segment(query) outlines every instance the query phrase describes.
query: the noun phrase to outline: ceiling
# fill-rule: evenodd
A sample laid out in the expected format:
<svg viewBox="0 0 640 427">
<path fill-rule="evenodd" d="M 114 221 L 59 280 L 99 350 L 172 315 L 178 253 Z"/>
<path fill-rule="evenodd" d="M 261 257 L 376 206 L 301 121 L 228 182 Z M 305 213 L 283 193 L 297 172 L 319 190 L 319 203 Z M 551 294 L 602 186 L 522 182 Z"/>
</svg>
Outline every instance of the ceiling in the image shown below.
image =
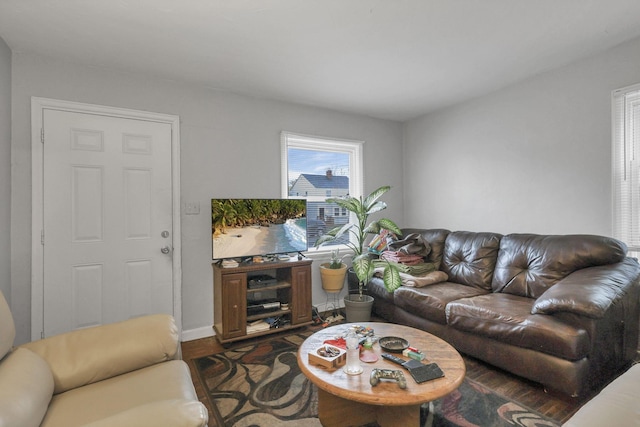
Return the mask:
<svg viewBox="0 0 640 427">
<path fill-rule="evenodd" d="M 92 0 L 0 0 L 0 35 L 14 52 L 49 55 L 63 60 L 194 83 L 208 88 L 403 121 L 498 89 L 540 73 L 602 51 L 640 35 L 640 0 Z"/>
</svg>

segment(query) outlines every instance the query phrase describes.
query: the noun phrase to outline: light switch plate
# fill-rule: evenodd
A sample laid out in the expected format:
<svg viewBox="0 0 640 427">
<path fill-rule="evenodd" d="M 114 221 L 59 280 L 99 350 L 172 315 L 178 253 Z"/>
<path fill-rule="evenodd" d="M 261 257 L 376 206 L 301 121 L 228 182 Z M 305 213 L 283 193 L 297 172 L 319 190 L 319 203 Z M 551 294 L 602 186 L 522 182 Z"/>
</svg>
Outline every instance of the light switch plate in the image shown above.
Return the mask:
<svg viewBox="0 0 640 427">
<path fill-rule="evenodd" d="M 186 215 L 196 215 L 200 214 L 200 203 L 198 202 L 185 202 L 184 206 L 184 210 Z"/>
</svg>

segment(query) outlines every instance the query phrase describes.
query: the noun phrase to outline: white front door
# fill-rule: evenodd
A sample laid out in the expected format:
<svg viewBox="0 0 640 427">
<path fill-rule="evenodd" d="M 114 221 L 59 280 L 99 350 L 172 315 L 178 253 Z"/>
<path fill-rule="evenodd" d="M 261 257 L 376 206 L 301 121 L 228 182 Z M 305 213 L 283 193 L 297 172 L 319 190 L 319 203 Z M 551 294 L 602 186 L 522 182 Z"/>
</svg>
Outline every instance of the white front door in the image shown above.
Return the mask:
<svg viewBox="0 0 640 427">
<path fill-rule="evenodd" d="M 42 336 L 49 336 L 68 331 L 153 313 L 174 314 L 174 291 L 173 242 L 180 238 L 174 235 L 172 172 L 172 123 L 117 117 L 100 114 L 42 108 L 43 143 L 42 154 Z"/>
</svg>

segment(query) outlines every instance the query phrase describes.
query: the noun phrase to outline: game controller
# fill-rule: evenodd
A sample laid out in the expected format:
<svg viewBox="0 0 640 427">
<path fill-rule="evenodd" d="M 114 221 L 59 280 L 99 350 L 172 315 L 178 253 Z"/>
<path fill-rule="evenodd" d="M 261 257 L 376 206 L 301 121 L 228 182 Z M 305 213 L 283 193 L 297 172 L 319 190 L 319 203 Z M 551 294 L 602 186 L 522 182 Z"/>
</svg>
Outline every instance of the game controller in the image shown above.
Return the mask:
<svg viewBox="0 0 640 427">
<path fill-rule="evenodd" d="M 375 387 L 380 381 L 380 379 L 389 379 L 396 380 L 400 389 L 406 389 L 407 384 L 403 373 L 399 370 L 383 369 L 376 368 L 371 371 L 370 377 L 370 384 Z"/>
</svg>

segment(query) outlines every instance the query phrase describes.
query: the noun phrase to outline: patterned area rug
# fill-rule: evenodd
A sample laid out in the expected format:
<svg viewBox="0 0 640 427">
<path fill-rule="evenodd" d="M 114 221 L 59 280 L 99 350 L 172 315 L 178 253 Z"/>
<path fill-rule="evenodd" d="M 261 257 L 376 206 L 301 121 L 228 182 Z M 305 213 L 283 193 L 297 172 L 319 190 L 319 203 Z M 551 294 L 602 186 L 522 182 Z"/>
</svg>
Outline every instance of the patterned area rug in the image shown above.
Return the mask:
<svg viewBox="0 0 640 427">
<path fill-rule="evenodd" d="M 229 427 L 321 426 L 317 416 L 317 389 L 299 370 L 296 359 L 297 348 L 311 332 L 304 331 L 284 336 L 274 337 L 231 349 L 225 352 L 194 359 L 199 381 L 203 385 L 211 404 L 210 427 L 220 426 Z M 559 424 L 517 402 L 508 399 L 472 380 L 466 378 L 460 388 L 447 396 L 431 403 L 429 416 L 425 422 L 425 427 L 558 427 Z"/>
</svg>

